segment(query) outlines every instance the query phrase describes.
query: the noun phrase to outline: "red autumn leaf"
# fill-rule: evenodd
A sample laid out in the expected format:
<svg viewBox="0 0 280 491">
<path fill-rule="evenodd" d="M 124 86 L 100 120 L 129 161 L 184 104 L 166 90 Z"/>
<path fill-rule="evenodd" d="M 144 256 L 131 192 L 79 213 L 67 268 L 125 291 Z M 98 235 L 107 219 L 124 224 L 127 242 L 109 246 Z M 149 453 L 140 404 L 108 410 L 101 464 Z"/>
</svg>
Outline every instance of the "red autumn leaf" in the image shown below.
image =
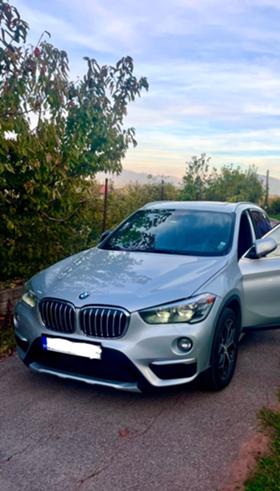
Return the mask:
<svg viewBox="0 0 280 491">
<path fill-rule="evenodd" d="M 35 57 L 39 57 L 41 52 L 39 48 L 37 46 L 34 50 L 34 53 Z"/>
</svg>

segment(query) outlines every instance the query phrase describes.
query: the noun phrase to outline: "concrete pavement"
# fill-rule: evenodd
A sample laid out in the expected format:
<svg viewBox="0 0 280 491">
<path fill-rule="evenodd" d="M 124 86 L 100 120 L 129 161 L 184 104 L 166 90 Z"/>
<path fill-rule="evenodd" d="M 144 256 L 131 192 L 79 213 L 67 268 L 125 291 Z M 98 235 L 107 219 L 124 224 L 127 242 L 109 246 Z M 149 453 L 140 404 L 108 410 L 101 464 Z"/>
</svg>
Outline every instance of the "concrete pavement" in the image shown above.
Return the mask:
<svg viewBox="0 0 280 491">
<path fill-rule="evenodd" d="M 227 479 L 232 461 L 236 458 L 241 444 L 252 435 L 257 426 L 256 413 L 262 406 L 275 403 L 280 379 L 280 331 L 267 331 L 249 334 L 242 340 L 236 374 L 229 387 L 218 393 L 211 393 L 194 386 L 149 395 L 129 394 L 61 380 L 53 377 L 33 374 L 14 356 L 0 363 L 0 491 L 89 490 L 174 490 L 209 491 L 218 490 Z"/>
</svg>

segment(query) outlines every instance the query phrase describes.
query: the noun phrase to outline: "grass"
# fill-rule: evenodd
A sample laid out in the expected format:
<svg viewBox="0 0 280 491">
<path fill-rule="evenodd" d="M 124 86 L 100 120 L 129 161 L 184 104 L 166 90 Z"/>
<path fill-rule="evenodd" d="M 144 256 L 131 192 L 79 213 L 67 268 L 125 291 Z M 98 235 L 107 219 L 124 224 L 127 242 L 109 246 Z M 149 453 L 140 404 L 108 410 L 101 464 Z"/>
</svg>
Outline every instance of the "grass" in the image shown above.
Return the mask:
<svg viewBox="0 0 280 491">
<path fill-rule="evenodd" d="M 260 414 L 260 418 L 264 429 L 270 431 L 272 436 L 271 451 L 270 455 L 262 457 L 259 461 L 256 469 L 253 475 L 245 484 L 245 491 L 280 491 L 280 412 L 269 410 L 271 409 L 263 409 Z"/>
</svg>

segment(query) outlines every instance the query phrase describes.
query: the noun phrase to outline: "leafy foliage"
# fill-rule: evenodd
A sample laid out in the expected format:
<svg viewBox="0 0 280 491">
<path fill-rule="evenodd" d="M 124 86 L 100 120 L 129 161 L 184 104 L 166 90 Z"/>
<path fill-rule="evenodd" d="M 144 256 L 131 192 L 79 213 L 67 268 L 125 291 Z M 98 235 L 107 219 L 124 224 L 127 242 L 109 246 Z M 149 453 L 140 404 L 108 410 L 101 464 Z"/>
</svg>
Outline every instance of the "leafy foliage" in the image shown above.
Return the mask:
<svg viewBox="0 0 280 491">
<path fill-rule="evenodd" d="M 88 71 L 85 77 L 76 87 L 72 83 L 69 89 L 68 116 L 65 131 L 62 150 L 63 154 L 67 156 L 70 169 L 73 174 L 88 175 L 100 171 L 121 172 L 121 160 L 124 156 L 129 144 L 136 145 L 134 128 L 122 129 L 124 118 L 127 113 L 128 102 L 133 101 L 137 95 L 139 96 L 143 88 L 148 89 L 147 79 L 142 77 L 139 82 L 133 74 L 133 61 L 131 57 L 126 57 L 118 61 L 115 67 L 111 66 L 99 66 L 96 61 L 86 58 L 88 65 Z M 81 163 L 78 167 L 77 162 Z"/>
<path fill-rule="evenodd" d="M 244 171 L 239 167 L 235 167 L 232 165 L 224 165 L 219 173 L 215 167 L 211 168 L 209 163 L 211 159 L 202 153 L 200 157 L 194 156 L 190 161 L 186 163 L 186 172 L 183 181 L 183 189 L 180 198 L 188 200 L 210 200 L 229 201 L 233 202 L 238 201 L 250 201 L 256 203 L 260 203 L 263 196 L 263 190 L 261 182 L 259 181 L 256 168 L 253 165 Z"/>
<path fill-rule="evenodd" d="M 116 173 L 121 172 L 121 162 L 129 145 L 136 145 L 135 128 L 124 128 L 128 106 L 149 87 L 145 77 L 135 78 L 132 58 L 128 56 L 122 58 L 114 65 L 99 65 L 96 60 L 86 57 L 86 74 L 76 82 L 70 79 L 67 53 L 51 45 L 49 32 L 43 33 L 36 46 L 28 44 L 29 26 L 21 17 L 17 9 L 4 0 L 0 0 L 0 241 L 0 261 L 1 281 L 16 277 L 27 277 L 36 271 L 61 258 L 93 244 L 101 233 L 103 198 L 95 178 L 97 171 Z M 108 202 L 108 227 L 112 228 L 130 213 L 147 202 L 163 199 L 192 199 L 251 200 L 257 202 L 261 200 L 262 190 L 254 167 L 245 172 L 225 165 L 220 172 L 210 166 L 210 159 L 203 154 L 187 162 L 182 192 L 170 184 L 160 185 L 152 182 L 144 185 L 132 184 L 122 189 L 111 189 Z"/>
<path fill-rule="evenodd" d="M 244 171 L 239 167 L 236 168 L 231 165 L 223 166 L 219 174 L 216 174 L 210 186 L 208 195 L 208 199 L 227 201 L 249 201 L 255 203 L 260 203 L 263 197 L 263 189 L 258 177 L 257 172 L 255 167 L 250 167 Z"/>
<path fill-rule="evenodd" d="M 118 189 L 111 189 L 108 202 L 108 228 L 113 228 L 128 215 L 132 213 L 137 209 L 145 205 L 147 202 L 158 201 L 162 199 L 162 192 L 164 200 L 176 200 L 179 196 L 179 190 L 173 185 L 165 182 L 163 190 L 161 184 L 153 183 L 142 184 L 134 183 Z"/>
<path fill-rule="evenodd" d="M 271 215 L 272 216 L 274 217 L 279 216 L 280 212 L 280 197 L 274 197 L 269 203 L 268 210 Z"/>
<path fill-rule="evenodd" d="M 100 66 L 94 59 L 86 58 L 87 70 L 83 78 L 75 84 L 69 77 L 68 58 L 66 52 L 58 49 L 45 39 L 51 36 L 45 31 L 35 47 L 27 44 L 28 26 L 14 6 L 0 0 L 0 210 L 1 214 L 0 237 L 0 268 L 3 278 L 26 276 L 65 255 L 87 246 L 90 240 L 97 235 L 96 216 L 100 210 L 100 198 L 98 186 L 93 179 L 97 171 L 120 172 L 122 159 L 129 145 L 136 145 L 134 128 L 123 128 L 128 105 L 149 86 L 145 77 L 138 79 L 133 75 L 134 68 L 132 58 L 128 56 L 121 59 L 113 66 Z"/>
<path fill-rule="evenodd" d="M 182 199 L 187 200 L 202 200 L 207 199 L 207 192 L 211 184 L 212 180 L 212 176 L 210 170 L 209 161 L 210 163 L 210 157 L 207 157 L 204 153 L 199 156 L 193 156 L 190 161 L 186 161 L 186 170 L 185 174 L 183 178 L 183 184 Z M 215 169 L 212 170 L 215 172 Z"/>
</svg>

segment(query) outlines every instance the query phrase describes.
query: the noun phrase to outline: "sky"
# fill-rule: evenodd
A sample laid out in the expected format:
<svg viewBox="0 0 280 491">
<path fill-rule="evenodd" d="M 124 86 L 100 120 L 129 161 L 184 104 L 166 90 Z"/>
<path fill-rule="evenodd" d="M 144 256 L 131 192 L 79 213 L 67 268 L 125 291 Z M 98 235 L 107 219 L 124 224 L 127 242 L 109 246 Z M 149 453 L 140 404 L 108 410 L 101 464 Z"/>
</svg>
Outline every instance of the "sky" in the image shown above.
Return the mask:
<svg viewBox="0 0 280 491">
<path fill-rule="evenodd" d="M 135 127 L 138 146 L 129 150 L 123 164 L 125 169 L 162 175 L 183 176 L 185 163 L 192 155 L 207 154 L 215 166 L 232 163 L 245 168 L 254 163 L 260 173 L 264 175 L 268 168 L 272 176 L 280 178 L 280 0 L 38 0 L 11 0 L 12 4 L 18 8 L 22 16 L 30 25 L 30 41 L 35 43 L 45 29 L 52 34 L 51 43 L 68 52 L 72 78 L 85 74 L 86 66 L 83 56 L 95 58 L 99 64 L 113 64 L 123 56 L 130 55 L 134 60 L 136 76 L 147 76 L 150 86 L 149 91 L 129 106 L 126 125 Z"/>
</svg>

